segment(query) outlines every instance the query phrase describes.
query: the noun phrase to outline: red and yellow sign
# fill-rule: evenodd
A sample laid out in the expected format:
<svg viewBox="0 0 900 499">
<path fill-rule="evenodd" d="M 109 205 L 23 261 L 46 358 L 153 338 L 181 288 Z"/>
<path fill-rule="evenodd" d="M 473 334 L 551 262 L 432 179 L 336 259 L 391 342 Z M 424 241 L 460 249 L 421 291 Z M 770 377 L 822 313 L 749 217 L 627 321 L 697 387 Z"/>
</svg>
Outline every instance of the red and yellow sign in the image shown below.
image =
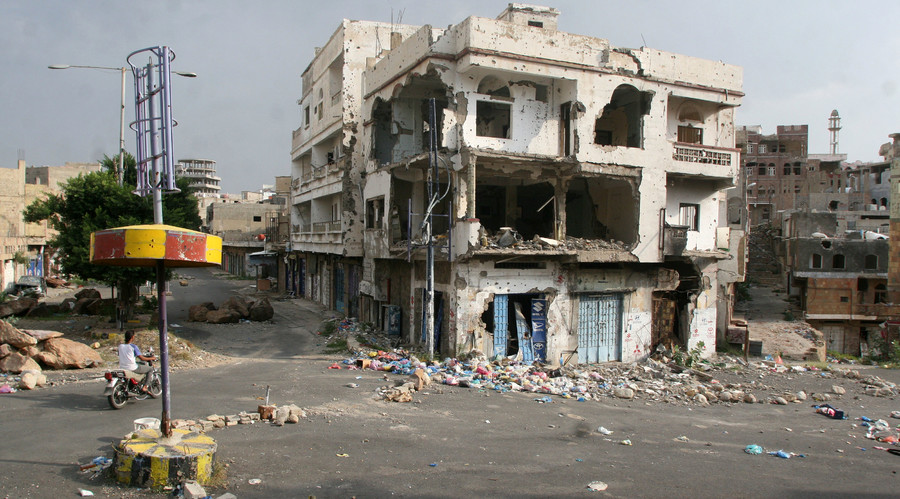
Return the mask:
<svg viewBox="0 0 900 499">
<path fill-rule="evenodd" d="M 156 224 L 120 227 L 91 233 L 90 254 L 90 261 L 95 264 L 133 267 L 156 266 L 160 259 L 164 261 L 166 267 L 196 267 L 221 265 L 222 257 L 222 239 L 216 236 L 168 225 Z"/>
</svg>

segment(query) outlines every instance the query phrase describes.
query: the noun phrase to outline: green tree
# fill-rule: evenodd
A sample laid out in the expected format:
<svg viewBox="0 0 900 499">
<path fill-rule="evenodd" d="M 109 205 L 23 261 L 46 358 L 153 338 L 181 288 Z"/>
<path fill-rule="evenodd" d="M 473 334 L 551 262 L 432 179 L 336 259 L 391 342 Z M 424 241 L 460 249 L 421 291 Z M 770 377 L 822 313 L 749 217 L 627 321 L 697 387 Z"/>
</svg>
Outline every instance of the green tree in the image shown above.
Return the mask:
<svg viewBox="0 0 900 499">
<path fill-rule="evenodd" d="M 47 243 L 58 250 L 58 259 L 64 274 L 103 282 L 116 287 L 119 307 L 127 318 L 131 317 L 138 297 L 137 288 L 141 283 L 155 279 L 155 268 L 115 267 L 92 264 L 89 259 L 91 232 L 123 226 L 153 223 L 152 196 L 141 197 L 134 194 L 134 158 L 127 154 L 125 160 L 127 179 L 130 161 L 132 175 L 131 182 L 121 186 L 117 184 L 114 172 L 118 158 L 104 157 L 105 171 L 87 174 L 69 180 L 60 193 L 36 200 L 24 210 L 24 219 L 28 222 L 46 221 L 59 233 Z M 187 179 L 176 180 L 181 192 L 163 195 L 163 217 L 166 224 L 198 231 L 200 220 L 196 199 L 189 188 Z"/>
</svg>

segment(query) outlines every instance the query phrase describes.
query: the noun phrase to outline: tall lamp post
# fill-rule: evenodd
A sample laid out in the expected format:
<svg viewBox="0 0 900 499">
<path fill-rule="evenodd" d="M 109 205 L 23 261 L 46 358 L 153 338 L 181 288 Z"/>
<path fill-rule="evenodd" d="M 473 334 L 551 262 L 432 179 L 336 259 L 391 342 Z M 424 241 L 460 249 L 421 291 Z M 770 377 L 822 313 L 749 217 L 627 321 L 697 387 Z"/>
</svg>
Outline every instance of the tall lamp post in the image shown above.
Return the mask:
<svg viewBox="0 0 900 499">
<path fill-rule="evenodd" d="M 68 69 L 72 68 L 85 69 L 95 69 L 121 72 L 121 78 L 120 118 L 119 146 L 119 158 L 116 170 L 117 183 L 122 186 L 124 181 L 124 164 L 125 140 L 124 136 L 125 132 L 125 108 L 126 86 L 126 75 L 129 70 L 128 66 L 119 68 L 113 67 L 94 66 L 80 65 L 68 65 L 60 64 L 47 66 L 50 69 Z M 188 72 L 172 72 L 178 75 L 191 78 L 196 77 L 196 73 Z"/>
</svg>

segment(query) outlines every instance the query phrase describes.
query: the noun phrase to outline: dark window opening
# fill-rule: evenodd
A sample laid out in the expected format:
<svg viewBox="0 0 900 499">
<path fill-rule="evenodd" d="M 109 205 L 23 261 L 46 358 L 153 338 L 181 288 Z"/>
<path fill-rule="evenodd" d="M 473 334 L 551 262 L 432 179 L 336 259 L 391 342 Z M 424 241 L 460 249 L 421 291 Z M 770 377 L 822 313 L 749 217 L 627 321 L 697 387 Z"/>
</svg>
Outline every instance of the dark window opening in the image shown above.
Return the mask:
<svg viewBox="0 0 900 499">
<path fill-rule="evenodd" d="M 543 22 L 535 21 L 528 21 L 528 26 L 534 27 L 543 28 Z"/>
<path fill-rule="evenodd" d="M 252 216 L 253 222 L 260 222 L 262 221 L 262 217 L 260 216 Z"/>
<path fill-rule="evenodd" d="M 703 130 L 702 128 L 697 128 L 689 125 L 687 126 L 678 126 L 677 135 L 677 141 L 679 142 L 695 144 L 702 144 Z"/>
<path fill-rule="evenodd" d="M 566 236 L 590 239 L 614 239 L 632 245 L 637 240 L 638 212 L 638 195 L 631 184 L 623 180 L 604 178 L 575 178 L 570 182 L 566 197 Z"/>
<path fill-rule="evenodd" d="M 304 119 L 303 123 L 306 128 L 310 125 L 310 107 L 305 105 L 304 110 Z"/>
<path fill-rule="evenodd" d="M 885 284 L 879 284 L 875 286 L 874 303 L 887 303 L 887 292 Z"/>
<path fill-rule="evenodd" d="M 823 264 L 823 258 L 821 254 L 812 254 L 811 257 L 810 267 L 813 269 L 821 269 Z"/>
<path fill-rule="evenodd" d="M 510 139 L 511 114 L 512 108 L 510 103 L 491 101 L 478 101 L 476 105 L 476 136 Z"/>
<path fill-rule="evenodd" d="M 865 256 L 864 265 L 865 270 L 874 270 L 878 268 L 878 256 L 873 254 L 869 254 Z"/>
<path fill-rule="evenodd" d="M 863 278 L 859 278 L 857 282 L 857 290 L 859 291 L 863 291 L 863 292 L 868 290 L 868 280 Z"/>
<path fill-rule="evenodd" d="M 885 197 L 881 198 L 880 199 L 880 206 L 883 207 L 887 207 L 887 198 L 883 198 Z"/>
<path fill-rule="evenodd" d="M 793 174 L 796 175 L 801 175 L 801 168 L 796 166 L 794 167 L 793 168 Z"/>
<path fill-rule="evenodd" d="M 643 148 L 643 116 L 649 113 L 652 93 L 639 91 L 630 85 L 620 85 L 613 93 L 609 104 L 604 107 L 602 114 L 595 122 L 595 144 L 639 148 Z"/>
<path fill-rule="evenodd" d="M 832 269 L 845 269 L 845 259 L 844 255 L 840 254 L 834 254 L 832 260 Z"/>
<path fill-rule="evenodd" d="M 838 210 L 839 206 L 839 202 L 835 200 L 834 200 L 830 202 L 829 203 L 828 208 L 831 212 L 832 211 Z"/>
<path fill-rule="evenodd" d="M 841 296 L 840 298 L 840 302 L 843 303 L 849 303 L 849 301 L 850 301 L 848 296 Z"/>
<path fill-rule="evenodd" d="M 516 185 L 499 181 L 493 184 L 479 183 L 476 188 L 476 215 L 483 227 L 492 235 L 496 234 L 501 227 L 511 227 L 525 240 L 533 239 L 535 235 L 554 238 L 555 203 L 551 200 L 555 193 L 553 187 L 547 183 L 539 183 L 527 185 Z"/>
<path fill-rule="evenodd" d="M 384 198 L 382 197 L 368 200 L 366 206 L 366 228 L 371 229 L 379 229 L 383 227 L 384 207 Z"/>
<path fill-rule="evenodd" d="M 764 167 L 759 167 L 758 170 L 758 175 L 763 176 L 767 175 L 766 174 L 766 168 Z"/>
</svg>

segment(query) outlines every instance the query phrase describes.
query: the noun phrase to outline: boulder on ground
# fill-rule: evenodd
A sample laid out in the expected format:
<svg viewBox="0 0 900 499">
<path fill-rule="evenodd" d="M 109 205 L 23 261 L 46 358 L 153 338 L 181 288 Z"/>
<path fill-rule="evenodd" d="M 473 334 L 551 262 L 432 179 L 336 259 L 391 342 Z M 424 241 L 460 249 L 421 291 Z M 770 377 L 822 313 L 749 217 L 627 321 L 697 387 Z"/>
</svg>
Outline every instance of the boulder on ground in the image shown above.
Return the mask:
<svg viewBox="0 0 900 499">
<path fill-rule="evenodd" d="M 237 323 L 241 318 L 239 313 L 230 309 L 218 309 L 220 310 L 210 311 L 207 314 L 207 323 L 214 324 Z"/>
<path fill-rule="evenodd" d="M 75 298 L 70 297 L 65 299 L 59 304 L 60 308 L 60 312 L 66 313 L 73 312 L 75 305 L 77 301 Z"/>
<path fill-rule="evenodd" d="M 222 303 L 219 309 L 230 309 L 235 311 L 240 314 L 240 318 L 245 318 L 249 317 L 249 306 L 247 302 L 243 297 L 239 296 L 232 296 Z"/>
<path fill-rule="evenodd" d="M 86 288 L 79 291 L 74 295 L 77 301 L 86 298 L 96 299 L 100 299 L 101 295 L 99 291 L 95 289 L 91 288 Z"/>
<path fill-rule="evenodd" d="M 83 315 L 101 315 L 104 304 L 104 300 L 97 298 L 81 298 L 76 301 L 72 310 L 74 314 Z"/>
<path fill-rule="evenodd" d="M 32 308 L 27 312 L 27 317 L 46 317 L 51 316 L 55 314 L 60 313 L 61 309 L 60 304 L 54 303 L 39 302 Z"/>
<path fill-rule="evenodd" d="M 63 338 L 52 338 L 44 341 L 44 351 L 54 354 L 57 358 L 56 365 L 52 366 L 55 369 L 80 368 L 85 368 L 101 364 L 102 359 L 99 353 L 92 349 L 87 345 L 74 341 Z"/>
<path fill-rule="evenodd" d="M 31 358 L 40 364 L 48 368 L 55 369 L 57 365 L 61 365 L 57 356 L 53 353 L 45 351 L 42 351 Z M 63 367 L 58 368 L 62 369 Z"/>
<path fill-rule="evenodd" d="M 200 305 L 194 305 L 189 308 L 189 313 L 188 320 L 194 322 L 207 322 L 207 314 L 212 310 L 203 304 Z"/>
<path fill-rule="evenodd" d="M 262 298 L 264 299 L 254 302 L 249 309 L 249 318 L 253 321 L 264 321 L 272 319 L 274 315 L 274 310 L 267 298 Z"/>
<path fill-rule="evenodd" d="M 0 358 L 3 358 L 9 355 L 14 352 L 14 349 L 7 344 L 3 343 L 4 344 L 0 344 Z"/>
<path fill-rule="evenodd" d="M 8 372 L 17 374 L 27 370 L 41 371 L 41 369 L 37 362 L 16 352 L 11 354 L 0 360 L 0 371 Z"/>
<path fill-rule="evenodd" d="M 7 344 L 16 349 L 20 349 L 28 346 L 32 346 L 36 345 L 38 341 L 32 336 L 19 330 L 9 323 L 5 321 L 0 321 L 0 344 Z"/>
<path fill-rule="evenodd" d="M 42 387 L 46 385 L 47 381 L 47 377 L 39 371 L 28 370 L 22 372 L 22 374 L 19 386 L 20 389 L 31 390 L 37 387 Z"/>
<path fill-rule="evenodd" d="M 19 316 L 27 315 L 30 310 L 36 306 L 38 302 L 37 299 L 30 297 L 24 297 L 17 299 L 8 301 L 4 303 L 0 304 L 0 317 Z"/>
</svg>

